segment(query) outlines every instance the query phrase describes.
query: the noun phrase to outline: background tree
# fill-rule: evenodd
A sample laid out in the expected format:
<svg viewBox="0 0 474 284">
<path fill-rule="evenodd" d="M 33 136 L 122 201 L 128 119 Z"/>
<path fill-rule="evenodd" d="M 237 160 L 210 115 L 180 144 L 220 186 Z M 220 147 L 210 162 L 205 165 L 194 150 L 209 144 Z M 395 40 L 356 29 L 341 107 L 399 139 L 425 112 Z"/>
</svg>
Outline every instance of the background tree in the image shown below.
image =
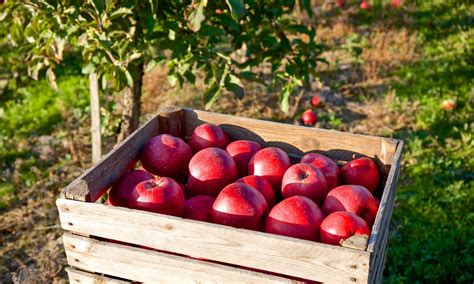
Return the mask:
<svg viewBox="0 0 474 284">
<path fill-rule="evenodd" d="M 167 64 L 169 82 L 174 85 L 186 82 L 194 83 L 197 76 L 202 76 L 208 90 L 202 95 L 206 108 L 210 107 L 224 90 L 230 91 L 241 99 L 245 94 L 244 81 L 253 81 L 281 89 L 280 104 L 282 111 L 289 112 L 289 97 L 298 88 L 308 84 L 315 72 L 318 61 L 324 61 L 321 57 L 324 46 L 315 42 L 316 28 L 298 22 L 291 16 L 295 9 L 300 6 L 308 15 L 312 15 L 310 1 L 248 1 L 238 0 L 216 1 L 178 1 L 86 0 L 26 0 L 22 1 L 9 1 L 1 8 L 4 25 L 8 26 L 6 37 L 11 47 L 16 48 L 27 65 L 28 74 L 35 79 L 43 71 L 54 87 L 55 81 L 55 68 L 62 60 L 64 51 L 76 48 L 82 53 L 83 74 L 97 73 L 100 86 L 121 94 L 122 118 L 119 141 L 137 129 L 140 112 L 140 97 L 144 71 L 158 64 Z M 272 79 L 263 80 L 259 67 L 269 65 Z"/>
</svg>

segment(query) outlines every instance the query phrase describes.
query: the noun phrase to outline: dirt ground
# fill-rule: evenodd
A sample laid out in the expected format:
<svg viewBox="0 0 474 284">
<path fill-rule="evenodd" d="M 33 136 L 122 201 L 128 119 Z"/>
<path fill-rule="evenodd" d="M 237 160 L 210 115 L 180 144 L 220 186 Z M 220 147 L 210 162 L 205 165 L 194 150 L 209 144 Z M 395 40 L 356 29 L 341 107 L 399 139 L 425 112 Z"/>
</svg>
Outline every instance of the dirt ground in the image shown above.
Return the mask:
<svg viewBox="0 0 474 284">
<path fill-rule="evenodd" d="M 292 99 L 293 108 L 291 114 L 284 114 L 278 110 L 277 93 L 268 93 L 264 86 L 256 85 L 248 86 L 248 93 L 242 101 L 235 100 L 230 94 L 223 95 L 212 110 L 237 115 L 295 123 L 295 117 L 307 108 L 312 95 L 319 94 L 326 99 L 326 107 L 317 114 L 324 119 L 315 127 L 334 128 L 351 132 L 381 135 L 389 135 L 395 131 L 412 123 L 409 108 L 403 113 L 394 113 L 389 104 L 397 99 L 395 91 L 388 89 L 389 84 L 398 79 L 389 75 L 390 70 L 415 59 L 417 55 L 415 39 L 417 35 L 404 28 L 396 27 L 389 22 L 376 22 L 369 27 L 358 27 L 352 21 L 351 14 L 356 13 L 357 7 L 349 8 L 342 13 L 336 13 L 333 6 L 324 4 L 317 12 L 318 38 L 333 48 L 324 55 L 331 64 L 319 66 L 323 88 L 316 83 L 302 95 Z M 66 282 L 65 268 L 66 261 L 62 246 L 61 233 L 55 202 L 60 190 L 90 165 L 89 121 L 79 121 L 71 119 L 65 121 L 49 136 L 32 137 L 27 141 L 23 141 L 19 147 L 29 147 L 40 154 L 43 163 L 49 164 L 47 176 L 38 171 L 37 183 L 30 187 L 23 187 L 16 206 L 3 213 L 0 218 L 0 283 L 21 283 Z M 190 93 L 200 94 L 203 89 L 202 83 L 180 89 L 169 85 L 163 69 L 157 68 L 146 75 L 144 82 L 145 94 L 143 98 L 143 121 L 159 107 L 167 105 L 182 105 L 203 109 L 200 96 L 189 96 Z M 18 160 L 14 168 L 7 173 L 14 182 L 17 177 L 17 171 L 21 166 L 22 161 Z M 383 99 L 377 95 L 387 90 L 391 93 Z M 110 149 L 113 143 L 109 140 L 105 148 Z M 70 154 L 70 159 L 65 162 L 61 158 Z M 363 46 L 359 54 L 357 50 L 358 46 Z M 411 19 L 407 18 L 405 23 L 410 24 Z"/>
</svg>

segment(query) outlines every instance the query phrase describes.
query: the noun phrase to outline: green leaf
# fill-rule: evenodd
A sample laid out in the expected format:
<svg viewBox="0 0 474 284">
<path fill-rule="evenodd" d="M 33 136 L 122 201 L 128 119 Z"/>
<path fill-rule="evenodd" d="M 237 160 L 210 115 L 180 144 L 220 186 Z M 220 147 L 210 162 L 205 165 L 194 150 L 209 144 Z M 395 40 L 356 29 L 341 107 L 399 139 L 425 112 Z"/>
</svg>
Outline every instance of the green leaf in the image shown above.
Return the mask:
<svg viewBox="0 0 474 284">
<path fill-rule="evenodd" d="M 219 87 L 216 83 L 214 79 L 212 79 L 212 82 L 209 87 L 203 95 L 203 97 L 205 105 L 205 109 L 208 110 L 212 107 L 213 104 L 217 99 L 220 94 L 221 89 Z"/>
<path fill-rule="evenodd" d="M 226 0 L 226 2 L 230 9 L 231 13 L 233 19 L 238 22 L 239 20 L 245 16 L 245 6 L 243 0 Z"/>
<path fill-rule="evenodd" d="M 92 1 L 95 8 L 98 13 L 98 14 L 102 14 L 102 13 L 104 9 L 104 4 L 103 0 L 94 0 Z"/>
<path fill-rule="evenodd" d="M 228 76 L 229 80 L 226 80 L 226 82 L 225 86 L 227 90 L 232 92 L 237 97 L 240 99 L 241 99 L 244 97 L 245 93 L 244 87 L 240 79 L 241 78 L 239 78 L 233 74 L 231 74 Z"/>
<path fill-rule="evenodd" d="M 52 67 L 51 67 L 47 70 L 46 75 L 46 76 L 49 82 L 54 90 L 58 90 L 58 87 L 56 81 L 56 76 Z"/>
<path fill-rule="evenodd" d="M 280 108 L 284 113 L 288 113 L 289 111 L 289 96 L 290 96 L 292 92 L 292 88 L 286 87 L 288 88 L 284 88 L 282 93 L 280 96 Z"/>
<path fill-rule="evenodd" d="M 126 15 L 132 15 L 133 13 L 133 11 L 132 10 L 128 8 L 122 7 L 113 12 L 110 16 L 110 20 L 113 20 L 117 18 L 122 17 Z"/>
<path fill-rule="evenodd" d="M 201 1 L 197 7 L 196 9 L 195 9 L 189 14 L 188 19 L 187 25 L 191 30 L 195 32 L 199 31 L 201 27 L 201 23 L 205 20 L 204 9 L 204 8 L 206 1 Z"/>
</svg>

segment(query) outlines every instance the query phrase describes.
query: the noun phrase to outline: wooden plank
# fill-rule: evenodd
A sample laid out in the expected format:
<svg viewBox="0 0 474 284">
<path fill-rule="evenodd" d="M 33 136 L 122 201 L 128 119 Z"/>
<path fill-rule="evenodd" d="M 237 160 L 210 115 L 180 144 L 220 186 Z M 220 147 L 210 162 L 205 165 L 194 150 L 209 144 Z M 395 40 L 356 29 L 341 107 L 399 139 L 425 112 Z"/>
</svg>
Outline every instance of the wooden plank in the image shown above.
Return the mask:
<svg viewBox="0 0 474 284">
<path fill-rule="evenodd" d="M 391 167 L 384 189 L 380 204 L 372 230 L 368 245 L 367 250 L 371 252 L 375 252 L 383 238 L 384 227 L 388 227 L 389 225 L 394 203 L 397 184 L 398 178 L 400 171 L 403 147 L 403 141 L 399 141 L 394 157 L 394 161 Z"/>
<path fill-rule="evenodd" d="M 294 283 L 295 281 L 285 278 L 262 273 L 245 270 L 225 265 L 218 264 L 139 248 L 91 239 L 74 235 L 69 233 L 64 233 L 63 239 L 69 264 L 83 269 L 142 282 L 158 283 L 226 282 L 232 279 L 244 283 Z"/>
<path fill-rule="evenodd" d="M 393 139 L 347 133 L 331 130 L 305 127 L 240 117 L 187 109 L 183 109 L 185 120 L 185 133 L 188 138 L 196 126 L 206 122 L 220 125 L 228 133 L 232 140 L 244 139 L 256 141 L 266 147 L 271 146 L 275 146 L 280 148 L 292 155 L 300 156 L 307 152 L 318 150 L 323 153 L 334 159 L 346 161 L 356 157 L 362 156 L 377 157 L 385 164 L 392 164 L 397 142 L 397 140 Z"/>
<path fill-rule="evenodd" d="M 144 246 L 166 251 L 198 257 L 221 262 L 234 264 L 301 278 L 331 283 L 358 282 L 367 283 L 368 277 L 370 256 L 369 252 L 323 244 L 291 238 L 190 220 L 142 211 L 63 199 L 58 199 L 56 203 L 59 210 L 62 228 L 67 230 Z"/>
<path fill-rule="evenodd" d="M 144 125 L 126 139 L 100 160 L 96 165 L 92 167 L 75 180 L 63 190 L 61 196 L 68 199 L 90 202 L 94 202 L 103 195 L 106 190 L 126 171 L 134 166 L 142 147 L 153 137 L 160 134 L 160 116 L 172 117 L 176 117 L 176 112 L 181 112 L 180 108 L 167 108 L 152 118 Z M 176 127 L 170 129 L 176 132 Z M 161 120 L 163 125 L 166 120 Z"/>
<path fill-rule="evenodd" d="M 98 81 L 98 77 L 97 73 L 93 72 L 89 74 L 90 105 L 91 109 L 91 128 L 92 160 L 93 164 L 99 161 L 101 157 L 101 149 L 102 145 L 101 138 L 100 107 L 99 90 Z"/>
<path fill-rule="evenodd" d="M 377 259 L 374 260 L 374 268 L 369 277 L 369 283 L 381 283 L 382 281 L 384 267 L 387 249 L 388 237 L 388 229 L 387 231 L 384 235 L 382 240 L 381 243 L 380 249 L 377 250 L 377 255 L 373 257 Z"/>
<path fill-rule="evenodd" d="M 121 280 L 106 276 L 80 270 L 75 268 L 68 267 L 66 270 L 69 279 L 69 283 L 86 284 L 124 284 L 131 283 L 131 281 L 127 281 Z"/>
</svg>

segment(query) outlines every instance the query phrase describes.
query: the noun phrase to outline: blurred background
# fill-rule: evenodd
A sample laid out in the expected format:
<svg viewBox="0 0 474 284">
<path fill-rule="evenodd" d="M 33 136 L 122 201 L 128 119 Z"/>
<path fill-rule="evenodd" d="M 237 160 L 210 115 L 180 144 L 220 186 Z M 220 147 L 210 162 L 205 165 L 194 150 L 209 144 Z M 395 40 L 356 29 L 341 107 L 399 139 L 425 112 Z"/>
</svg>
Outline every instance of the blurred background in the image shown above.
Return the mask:
<svg viewBox="0 0 474 284">
<path fill-rule="evenodd" d="M 101 152 L 105 153 L 161 107 L 175 105 L 261 119 L 403 139 L 406 145 L 395 205 L 391 223 L 384 283 L 474 283 L 474 119 L 474 4 L 470 1 L 435 0 L 431 1 L 284 1 L 257 3 L 253 1 L 144 1 L 1 1 L 0 7 L 0 283 L 64 282 L 66 261 L 62 245 L 58 214 L 54 203 L 61 189 L 92 164 L 91 117 L 100 117 Z M 308 110 L 316 116 L 316 122 L 301 121 L 302 114 Z M 96 86 L 99 104 L 91 104 L 90 91 Z"/>
</svg>

